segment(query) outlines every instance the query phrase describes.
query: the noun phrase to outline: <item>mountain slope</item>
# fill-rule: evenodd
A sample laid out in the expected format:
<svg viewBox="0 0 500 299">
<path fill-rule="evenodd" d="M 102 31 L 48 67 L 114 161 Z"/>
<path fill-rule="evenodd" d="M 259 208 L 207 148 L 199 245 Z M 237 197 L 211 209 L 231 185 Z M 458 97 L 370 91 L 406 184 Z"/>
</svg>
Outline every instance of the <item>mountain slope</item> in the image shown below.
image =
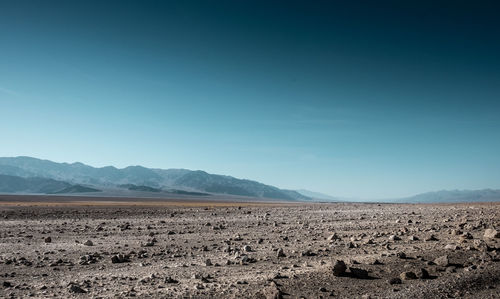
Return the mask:
<svg viewBox="0 0 500 299">
<path fill-rule="evenodd" d="M 299 193 L 303 195 L 314 199 L 325 200 L 334 201 L 338 201 L 339 199 L 335 197 L 321 193 L 317 192 L 310 191 L 308 190 L 301 189 L 299 190 L 295 190 Z"/>
<path fill-rule="evenodd" d="M 2 157 L 0 161 L 0 174 L 14 174 L 23 178 L 36 177 L 42 177 L 70 183 L 105 187 L 110 186 L 117 186 L 130 184 L 138 186 L 150 187 L 156 189 L 183 189 L 188 192 L 197 191 L 266 198 L 288 200 L 309 200 L 310 198 L 294 191 L 281 189 L 254 181 L 234 178 L 229 176 L 209 174 L 203 171 L 194 171 L 183 169 L 152 169 L 139 166 L 131 166 L 121 169 L 110 166 L 100 168 L 96 168 L 80 163 L 60 163 L 28 157 Z"/>
<path fill-rule="evenodd" d="M 435 203 L 440 202 L 444 203 L 449 202 L 449 203 L 456 202 L 479 202 L 496 201 L 500 201 L 500 190 L 485 189 L 481 190 L 444 190 L 435 192 L 431 192 L 419 194 L 411 197 L 400 199 L 395 201 L 399 202 L 414 203 Z"/>
<path fill-rule="evenodd" d="M 37 193 L 52 194 L 73 193 L 94 192 L 98 192 L 99 190 L 77 185 L 72 185 L 68 183 L 51 179 L 43 178 L 40 177 L 24 178 L 16 176 L 4 175 L 0 175 L 0 192 L 7 193 Z"/>
</svg>

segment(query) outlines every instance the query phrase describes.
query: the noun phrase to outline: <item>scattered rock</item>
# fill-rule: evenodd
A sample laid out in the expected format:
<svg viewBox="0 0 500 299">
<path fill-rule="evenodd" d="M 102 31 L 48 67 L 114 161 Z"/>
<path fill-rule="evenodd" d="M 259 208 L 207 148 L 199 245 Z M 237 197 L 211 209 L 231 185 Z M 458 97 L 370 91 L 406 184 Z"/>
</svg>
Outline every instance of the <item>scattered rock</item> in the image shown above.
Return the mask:
<svg viewBox="0 0 500 299">
<path fill-rule="evenodd" d="M 338 260 L 334 263 L 333 268 L 333 275 L 336 276 L 344 276 L 347 269 L 347 267 L 343 260 Z"/>
<path fill-rule="evenodd" d="M 275 282 L 271 282 L 271 283 L 268 287 L 264 289 L 264 295 L 266 299 L 281 299 L 283 298 L 283 294 L 278 287 Z"/>
<path fill-rule="evenodd" d="M 417 276 L 421 279 L 427 279 L 431 278 L 428 271 L 426 269 L 422 268 L 418 271 L 418 275 Z"/>
<path fill-rule="evenodd" d="M 406 259 L 407 257 L 405 253 L 403 252 L 399 252 L 395 255 L 399 258 L 402 259 Z"/>
<path fill-rule="evenodd" d="M 93 246 L 94 245 L 92 241 L 91 240 L 87 240 L 84 244 L 83 242 L 83 245 L 88 246 Z"/>
<path fill-rule="evenodd" d="M 179 283 L 179 281 L 175 279 L 171 278 L 173 277 L 168 276 L 166 277 L 165 278 L 165 283 Z"/>
<path fill-rule="evenodd" d="M 429 237 L 424 240 L 427 241 L 438 241 L 440 240 L 433 235 L 430 235 Z"/>
<path fill-rule="evenodd" d="M 454 244 L 447 244 L 444 248 L 444 249 L 449 250 L 458 250 L 459 248 L 460 247 Z"/>
<path fill-rule="evenodd" d="M 121 254 L 117 254 L 119 255 L 113 255 L 111 259 L 112 263 L 121 263 L 130 262 L 130 258 L 129 260 L 128 256 Z"/>
<path fill-rule="evenodd" d="M 391 283 L 391 285 L 398 284 L 402 284 L 402 280 L 399 278 L 393 278 L 388 281 L 390 285 Z"/>
<path fill-rule="evenodd" d="M 369 278 L 368 271 L 364 270 L 365 269 L 355 268 L 349 267 L 350 272 L 353 277 L 360 279 L 367 279 Z"/>
<path fill-rule="evenodd" d="M 400 274 L 400 278 L 403 280 L 408 280 L 417 279 L 417 277 L 415 273 L 410 271 L 406 271 L 408 272 L 404 272 Z"/>
<path fill-rule="evenodd" d="M 435 259 L 434 262 L 436 265 L 440 266 L 445 267 L 449 265 L 449 259 L 447 255 L 445 255 Z"/>
<path fill-rule="evenodd" d="M 495 229 L 486 229 L 484 233 L 484 238 L 490 239 L 499 238 L 500 238 L 500 232 L 499 232 Z"/>
<path fill-rule="evenodd" d="M 211 260 L 210 259 L 206 259 L 205 262 L 205 266 L 212 266 L 213 264 Z"/>
<path fill-rule="evenodd" d="M 87 291 L 83 289 L 79 286 L 77 284 L 71 283 L 70 283 L 68 287 L 69 292 L 74 293 L 87 293 Z"/>
</svg>

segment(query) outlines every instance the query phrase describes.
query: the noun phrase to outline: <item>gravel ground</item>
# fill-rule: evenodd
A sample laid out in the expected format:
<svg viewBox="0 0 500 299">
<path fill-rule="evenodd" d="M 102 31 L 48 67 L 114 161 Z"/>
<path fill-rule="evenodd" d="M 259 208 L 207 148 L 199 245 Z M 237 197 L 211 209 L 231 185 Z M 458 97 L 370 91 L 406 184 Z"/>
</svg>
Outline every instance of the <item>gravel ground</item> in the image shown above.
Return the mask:
<svg viewBox="0 0 500 299">
<path fill-rule="evenodd" d="M 50 203 L 50 198 L 44 198 L 44 202 L 0 203 L 0 298 L 68 298 L 72 297 L 93 298 L 313 298 L 500 298 L 500 232 L 493 229 L 500 228 L 500 203 L 428 205 L 380 204 L 273 204 L 213 203 L 205 202 L 184 204 L 176 202 L 168 204 L 119 202 Z"/>
</svg>

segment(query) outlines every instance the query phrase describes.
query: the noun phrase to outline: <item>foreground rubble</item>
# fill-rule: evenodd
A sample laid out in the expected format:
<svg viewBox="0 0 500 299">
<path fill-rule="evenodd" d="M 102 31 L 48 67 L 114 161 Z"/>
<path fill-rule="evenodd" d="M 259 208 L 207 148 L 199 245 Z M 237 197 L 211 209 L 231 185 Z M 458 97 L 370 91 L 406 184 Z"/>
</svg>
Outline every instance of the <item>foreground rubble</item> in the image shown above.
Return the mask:
<svg viewBox="0 0 500 299">
<path fill-rule="evenodd" d="M 349 204 L 235 204 L 214 205 L 207 203 L 184 205 L 124 205 L 0 205 L 0 297 L 85 297 L 98 298 L 119 297 L 270 298 L 409 298 L 500 298 L 500 242 L 498 231 L 500 227 L 500 203 L 441 205 Z"/>
</svg>

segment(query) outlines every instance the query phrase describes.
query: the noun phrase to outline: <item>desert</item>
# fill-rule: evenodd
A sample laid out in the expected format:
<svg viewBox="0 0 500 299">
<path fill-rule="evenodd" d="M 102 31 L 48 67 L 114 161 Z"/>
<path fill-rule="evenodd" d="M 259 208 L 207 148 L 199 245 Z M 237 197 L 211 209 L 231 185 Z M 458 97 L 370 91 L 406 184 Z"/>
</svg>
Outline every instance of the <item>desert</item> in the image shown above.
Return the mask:
<svg viewBox="0 0 500 299">
<path fill-rule="evenodd" d="M 0 196 L 0 297 L 7 298 L 128 298 L 410 298 L 498 298 L 500 294 L 500 265 L 499 247 L 500 203 L 424 204 L 243 202 L 195 200 L 155 199 L 151 201 L 47 196 L 12 196 Z"/>
</svg>

